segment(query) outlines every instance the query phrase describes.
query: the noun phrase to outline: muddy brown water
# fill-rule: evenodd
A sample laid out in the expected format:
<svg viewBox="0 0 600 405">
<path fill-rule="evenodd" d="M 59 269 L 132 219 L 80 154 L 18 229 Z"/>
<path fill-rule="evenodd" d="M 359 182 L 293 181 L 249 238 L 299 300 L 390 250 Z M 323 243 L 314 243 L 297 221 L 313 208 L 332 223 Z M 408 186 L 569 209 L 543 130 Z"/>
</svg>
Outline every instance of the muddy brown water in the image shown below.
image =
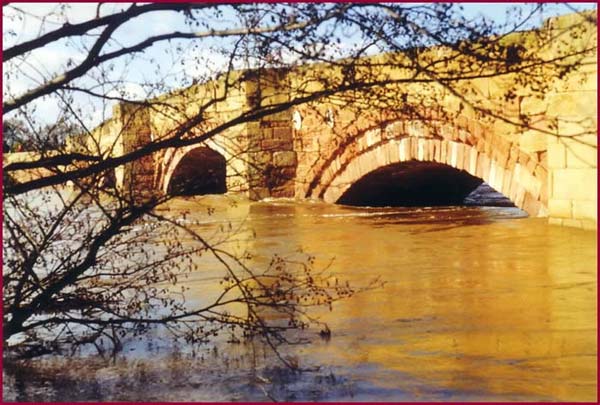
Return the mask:
<svg viewBox="0 0 600 405">
<path fill-rule="evenodd" d="M 329 271 L 357 286 L 378 275 L 386 285 L 335 304 L 333 310 L 319 309 L 314 312 L 332 331 L 331 340 L 320 339 L 316 329 L 303 332 L 312 343 L 282 348 L 282 355 L 314 371 L 299 373 L 288 370 L 260 341 L 233 345 L 220 340 L 194 349 L 165 339 L 128 342 L 115 360 L 103 359 L 93 355 L 64 358 L 47 356 L 28 363 L 4 363 L 4 399 L 8 401 L 280 401 L 308 400 L 331 401 L 512 401 L 595 401 L 597 390 L 597 307 L 596 232 L 548 225 L 546 219 L 528 217 L 516 207 L 369 208 L 337 206 L 322 203 L 278 200 L 252 203 L 224 196 L 178 198 L 163 209 L 171 216 L 189 208 L 207 233 L 230 222 L 243 230 L 228 247 L 253 252 L 257 264 L 268 261 L 273 253 L 290 254 L 301 249 L 315 256 L 317 267 L 333 260 Z M 218 291 L 219 268 L 209 260 L 186 282 L 192 289 L 191 300 L 201 300 Z M 208 206 L 216 210 L 208 217 Z"/>
</svg>

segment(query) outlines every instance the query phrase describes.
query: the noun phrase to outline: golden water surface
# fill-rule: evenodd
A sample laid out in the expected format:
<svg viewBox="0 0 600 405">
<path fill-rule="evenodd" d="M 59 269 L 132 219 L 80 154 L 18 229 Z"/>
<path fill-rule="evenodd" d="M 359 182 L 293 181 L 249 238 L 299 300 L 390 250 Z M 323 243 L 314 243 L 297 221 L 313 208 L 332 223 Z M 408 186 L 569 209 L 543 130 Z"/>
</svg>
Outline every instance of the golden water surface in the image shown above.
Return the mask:
<svg viewBox="0 0 600 405">
<path fill-rule="evenodd" d="M 272 254 L 303 250 L 317 257 L 317 268 L 333 259 L 330 271 L 358 287 L 377 275 L 386 282 L 385 287 L 362 293 L 335 304 L 332 312 L 326 309 L 314 311 L 332 330 L 331 340 L 319 339 L 312 330 L 312 343 L 290 348 L 288 354 L 303 366 L 320 366 L 321 373 L 287 379 L 261 374 L 261 390 L 237 375 L 234 385 L 225 371 L 208 386 L 188 375 L 182 386 L 167 385 L 151 396 L 127 391 L 132 385 L 74 399 L 203 400 L 368 400 L 372 401 L 521 400 L 596 401 L 597 388 L 597 303 L 596 232 L 547 225 L 547 219 L 529 218 L 517 208 L 482 207 L 374 208 L 344 207 L 319 203 L 280 201 L 253 203 L 239 201 L 233 207 L 225 196 L 177 200 L 164 209 L 171 215 L 188 208 L 196 218 L 206 218 L 205 232 L 229 221 L 244 228 L 231 247 L 253 251 L 256 263 L 267 262 Z M 199 300 L 219 290 L 214 278 L 221 271 L 210 261 L 186 283 L 194 290 L 190 298 Z M 232 359 L 247 348 L 219 349 Z M 126 361 L 108 368 L 119 376 L 118 366 L 125 370 L 132 365 Z M 99 369 L 94 369 L 94 383 L 106 386 Z M 207 218 L 207 207 L 216 207 L 216 212 Z M 247 390 L 230 388 L 239 383 Z M 326 379 L 329 389 L 322 388 Z"/>
</svg>

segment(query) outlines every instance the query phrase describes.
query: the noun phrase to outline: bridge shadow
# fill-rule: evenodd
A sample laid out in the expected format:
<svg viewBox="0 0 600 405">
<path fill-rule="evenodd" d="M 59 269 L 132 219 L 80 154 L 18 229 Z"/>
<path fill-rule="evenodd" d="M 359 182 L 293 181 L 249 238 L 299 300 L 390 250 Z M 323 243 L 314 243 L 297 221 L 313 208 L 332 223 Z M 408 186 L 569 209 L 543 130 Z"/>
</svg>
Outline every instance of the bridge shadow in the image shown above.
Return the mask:
<svg viewBox="0 0 600 405">
<path fill-rule="evenodd" d="M 466 197 L 484 181 L 462 170 L 458 170 L 449 166 L 433 162 L 408 161 L 382 167 L 367 174 L 354 183 L 340 198 L 337 202 L 345 205 L 382 207 L 387 206 L 445 206 L 462 204 Z"/>
<path fill-rule="evenodd" d="M 335 203 L 351 207 L 403 207 L 407 210 L 392 211 L 379 217 L 380 226 L 405 223 L 413 225 L 432 225 L 429 227 L 413 231 L 414 234 L 443 231 L 459 227 L 489 224 L 501 220 L 528 217 L 525 212 L 517 208 L 510 199 L 495 190 L 481 179 L 461 170 L 440 163 L 416 161 L 413 160 L 389 165 L 377 169 L 365 175 L 349 187 Z M 504 207 L 504 210 L 496 210 L 488 207 Z"/>
</svg>

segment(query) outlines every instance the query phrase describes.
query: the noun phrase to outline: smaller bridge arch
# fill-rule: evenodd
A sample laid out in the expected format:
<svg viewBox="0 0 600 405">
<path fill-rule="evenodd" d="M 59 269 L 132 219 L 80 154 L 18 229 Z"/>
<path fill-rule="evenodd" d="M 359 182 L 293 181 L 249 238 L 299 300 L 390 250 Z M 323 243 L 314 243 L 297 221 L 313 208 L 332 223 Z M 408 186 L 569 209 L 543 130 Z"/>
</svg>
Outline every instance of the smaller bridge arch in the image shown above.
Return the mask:
<svg viewBox="0 0 600 405">
<path fill-rule="evenodd" d="M 174 151 L 170 156 L 166 156 L 165 163 L 166 168 L 161 187 L 164 193 L 179 195 L 214 194 L 221 194 L 227 192 L 227 160 L 223 154 L 205 145 L 195 146 Z"/>
</svg>

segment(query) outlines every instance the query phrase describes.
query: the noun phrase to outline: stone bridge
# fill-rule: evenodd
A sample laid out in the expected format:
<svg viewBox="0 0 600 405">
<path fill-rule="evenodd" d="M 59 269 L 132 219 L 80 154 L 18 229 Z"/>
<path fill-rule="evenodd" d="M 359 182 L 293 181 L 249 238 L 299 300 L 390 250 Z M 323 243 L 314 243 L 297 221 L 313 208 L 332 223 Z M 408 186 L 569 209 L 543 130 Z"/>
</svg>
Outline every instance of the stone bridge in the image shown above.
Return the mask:
<svg viewBox="0 0 600 405">
<path fill-rule="evenodd" d="M 483 180 L 532 216 L 550 216 L 550 222 L 588 228 L 596 228 L 597 184 L 597 62 L 594 54 L 575 72 L 555 83 L 542 99 L 524 90 L 508 101 L 501 98 L 510 76 L 471 80 L 463 85 L 465 90 L 479 98 L 481 105 L 499 107 L 507 117 L 533 116 L 527 128 L 481 114 L 477 109 L 463 106 L 460 98 L 441 87 L 408 84 L 389 90 L 409 95 L 426 93 L 430 101 L 408 115 L 401 107 L 371 108 L 370 101 L 349 104 L 332 97 L 324 98 L 222 129 L 218 128 L 258 102 L 265 106 L 283 103 L 309 91 L 312 84 L 307 78 L 321 75 L 318 65 L 302 67 L 292 71 L 233 72 L 239 85 L 225 90 L 224 80 L 220 79 L 159 97 L 151 105 L 123 104 L 115 106 L 112 118 L 96 129 L 87 148 L 97 147 L 105 155 L 118 156 L 152 142 L 159 142 L 194 116 L 205 101 L 226 94 L 224 98 L 206 109 L 203 122 L 189 131 L 196 136 L 215 130 L 217 134 L 203 143 L 167 149 L 117 169 L 114 176 L 118 188 L 139 187 L 163 192 L 194 193 L 244 192 L 252 199 L 272 197 L 317 198 L 333 203 L 372 203 L 370 196 L 385 196 L 395 203 L 414 203 L 432 201 L 459 202 Z M 549 22 L 544 29 L 556 30 L 579 17 L 569 16 Z M 596 44 L 595 25 L 579 41 Z M 406 73 L 390 70 L 386 74 L 398 77 Z M 582 136 L 572 136 L 590 128 L 592 132 Z"/>
</svg>

